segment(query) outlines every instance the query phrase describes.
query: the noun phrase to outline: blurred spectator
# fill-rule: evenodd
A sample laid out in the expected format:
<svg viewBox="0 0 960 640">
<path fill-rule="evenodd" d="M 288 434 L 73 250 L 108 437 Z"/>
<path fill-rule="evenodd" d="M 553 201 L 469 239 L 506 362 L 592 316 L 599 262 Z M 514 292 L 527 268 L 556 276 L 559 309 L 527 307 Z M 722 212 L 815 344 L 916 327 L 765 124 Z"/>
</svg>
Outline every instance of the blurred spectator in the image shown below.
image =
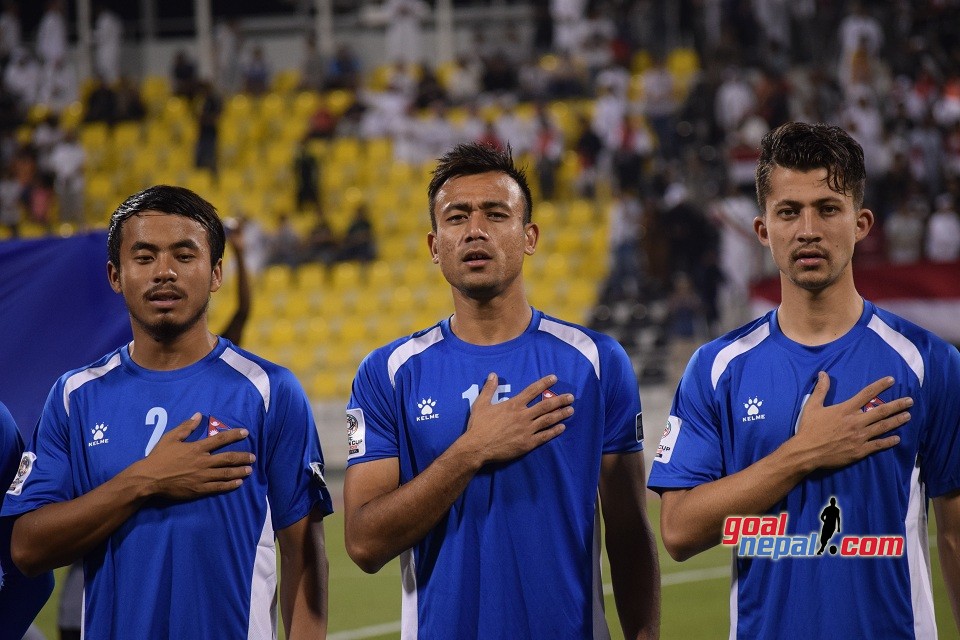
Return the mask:
<svg viewBox="0 0 960 640">
<path fill-rule="evenodd" d="M 589 78 L 585 65 L 571 54 L 563 51 L 557 57 L 557 63 L 549 72 L 547 80 L 547 95 L 552 99 L 567 99 L 581 97 L 587 94 Z"/>
<path fill-rule="evenodd" d="M 79 99 L 79 93 L 76 73 L 72 66 L 63 58 L 43 67 L 41 74 L 39 90 L 36 103 L 45 105 L 54 113 L 59 114 L 71 104 Z"/>
<path fill-rule="evenodd" d="M 199 168 L 205 168 L 216 174 L 217 170 L 217 151 L 218 129 L 222 105 L 222 101 L 214 88 L 209 82 L 203 81 L 198 84 L 198 93 L 197 97 L 198 109 L 198 121 L 199 127 L 195 150 L 195 166 Z"/>
<path fill-rule="evenodd" d="M 868 13 L 863 2 L 855 1 L 850 4 L 850 12 L 841 22 L 838 29 L 838 33 L 840 44 L 840 62 L 841 68 L 849 69 L 858 50 L 862 50 L 864 54 L 872 58 L 879 55 L 884 42 L 884 35 L 882 27 L 879 21 Z M 845 75 L 841 71 L 841 79 Z"/>
<path fill-rule="evenodd" d="M 583 61 L 585 65 L 591 80 L 595 79 L 598 73 L 613 61 L 613 52 L 612 43 L 616 33 L 616 26 L 612 19 L 602 11 L 600 5 L 593 4 L 588 9 L 586 19 L 582 21 L 578 27 L 577 41 L 577 47 L 574 52 L 575 57 Z"/>
<path fill-rule="evenodd" d="M 614 173 L 619 189 L 635 192 L 641 191 L 643 164 L 648 161 L 654 152 L 654 140 L 642 117 L 634 115 L 624 114 L 614 136 L 615 144 L 611 149 Z"/>
<path fill-rule="evenodd" d="M 317 205 L 314 223 L 310 230 L 306 243 L 306 260 L 319 263 L 328 267 L 337 259 L 339 245 L 323 209 Z"/>
<path fill-rule="evenodd" d="M 271 72 L 263 49 L 261 45 L 257 45 L 252 49 L 250 57 L 243 70 L 243 74 L 244 90 L 248 93 L 255 95 L 259 95 L 265 93 L 269 87 Z"/>
<path fill-rule="evenodd" d="M 669 378 L 668 383 L 675 387 L 691 357 L 704 336 L 702 313 L 702 303 L 696 292 L 691 277 L 685 272 L 674 272 L 671 291 L 667 299 L 669 340 Z"/>
<path fill-rule="evenodd" d="M 889 261 L 894 264 L 907 264 L 916 263 L 921 259 L 926 216 L 928 213 L 927 204 L 920 199 L 914 198 L 893 210 L 883 226 L 887 243 L 887 253 Z"/>
<path fill-rule="evenodd" d="M 652 66 L 641 74 L 642 96 L 641 101 L 644 116 L 656 136 L 661 155 L 668 160 L 676 158 L 678 154 L 675 120 L 675 114 L 678 107 L 675 97 L 676 88 L 673 76 L 667 68 L 663 58 L 655 57 Z"/>
<path fill-rule="evenodd" d="M 14 0 L 5 0 L 3 3 L 3 9 L 0 13 L 0 67 L 5 67 L 12 55 L 21 45 L 21 20 L 20 16 L 19 3 Z"/>
<path fill-rule="evenodd" d="M 324 84 L 326 69 L 326 64 L 318 49 L 315 35 L 312 32 L 307 35 L 304 45 L 304 52 L 300 67 L 300 80 L 299 89 L 303 91 L 322 91 Z"/>
<path fill-rule="evenodd" d="M 579 134 L 574 146 L 578 160 L 579 170 L 575 182 L 575 187 L 580 197 L 592 198 L 595 194 L 598 170 L 597 169 L 599 158 L 603 148 L 603 142 L 594 129 L 585 113 L 581 113 L 577 115 Z"/>
<path fill-rule="evenodd" d="M 220 335 L 237 345 L 241 345 L 244 329 L 250 316 L 252 298 L 252 294 L 249 275 L 245 256 L 244 219 L 227 218 L 223 221 L 226 237 L 226 242 L 233 252 L 236 271 L 237 293 L 237 308 L 234 314 L 221 332 Z"/>
<path fill-rule="evenodd" d="M 119 80 L 121 73 L 121 46 L 123 34 L 123 28 L 119 17 L 113 11 L 98 3 L 95 7 L 95 22 L 93 35 L 95 46 L 95 73 L 102 77 L 107 84 L 114 84 Z"/>
<path fill-rule="evenodd" d="M 242 52 L 243 48 L 243 36 L 239 21 L 236 16 L 220 21 L 214 29 L 214 43 L 216 70 L 215 74 L 216 82 L 216 87 L 222 95 L 229 96 L 240 89 Z"/>
<path fill-rule="evenodd" d="M 21 48 L 14 51 L 10 62 L 4 72 L 4 87 L 14 96 L 20 110 L 24 113 L 36 101 L 41 74 L 41 69 L 39 63 L 25 49 Z"/>
<path fill-rule="evenodd" d="M 580 30 L 588 0 L 550 0 L 550 12 L 554 27 L 553 44 L 554 50 L 571 52 L 576 50 L 579 44 Z"/>
<path fill-rule="evenodd" d="M 956 211 L 954 199 L 950 194 L 940 194 L 936 200 L 936 209 L 928 220 L 926 234 L 926 257 L 933 262 L 952 262 L 960 260 L 960 216 Z"/>
<path fill-rule="evenodd" d="M 43 228 L 48 235 L 52 230 L 52 213 L 55 202 L 54 183 L 53 175 L 45 170 L 37 173 L 33 183 L 28 191 L 27 204 L 28 219 L 34 224 Z"/>
<path fill-rule="evenodd" d="M 85 150 L 78 140 L 75 131 L 69 130 L 64 135 L 63 139 L 54 147 L 50 156 L 49 164 L 55 178 L 54 185 L 59 204 L 59 218 L 61 223 L 69 223 L 80 229 L 84 229 L 86 225 L 84 210 L 84 170 L 86 159 Z"/>
<path fill-rule="evenodd" d="M 742 69 L 735 67 L 727 67 L 723 74 L 723 80 L 717 90 L 715 100 L 715 118 L 725 137 L 728 137 L 740 128 L 746 118 L 756 111 L 756 95 L 751 85 L 744 76 Z"/>
<path fill-rule="evenodd" d="M 36 39 L 36 48 L 41 64 L 46 67 L 58 62 L 65 61 L 68 48 L 67 35 L 67 27 L 64 15 L 64 8 L 61 0 L 48 0 L 45 11 L 39 24 Z"/>
<path fill-rule="evenodd" d="M 534 124 L 518 114 L 515 101 L 509 97 L 505 97 L 501 102 L 502 113 L 496 118 L 494 124 L 498 138 L 505 144 L 509 144 L 515 155 L 520 156 L 531 151 L 534 141 Z"/>
<path fill-rule="evenodd" d="M 636 299 L 641 294 L 643 262 L 640 243 L 643 225 L 643 208 L 636 192 L 620 189 L 610 208 L 609 249 L 609 274 L 599 298 L 605 304 L 623 300 Z"/>
<path fill-rule="evenodd" d="M 191 98 L 193 96 L 198 78 L 196 64 L 188 55 L 184 49 L 179 49 L 175 54 L 171 75 L 173 80 L 173 90 L 175 94 Z"/>
<path fill-rule="evenodd" d="M 102 122 L 112 124 L 116 118 L 117 102 L 116 92 L 98 75 L 94 75 L 92 87 L 87 96 L 84 119 L 87 122 Z"/>
<path fill-rule="evenodd" d="M 328 139 L 333 138 L 336 128 L 338 119 L 330 109 L 326 100 L 321 98 L 316 108 L 309 119 L 307 136 L 311 138 Z"/>
<path fill-rule="evenodd" d="M 481 79 L 483 91 L 493 93 L 511 93 L 518 90 L 519 84 L 517 70 L 510 62 L 506 55 L 498 51 L 486 61 Z"/>
<path fill-rule="evenodd" d="M 536 107 L 534 126 L 533 156 L 542 198 L 549 201 L 554 199 L 556 191 L 556 175 L 562 161 L 564 146 L 563 134 L 544 104 L 539 102 Z"/>
<path fill-rule="evenodd" d="M 7 164 L 3 167 L 2 176 L 0 176 L 0 226 L 5 227 L 13 238 L 17 238 L 19 234 L 19 227 L 21 219 L 21 210 L 20 199 L 21 187 L 14 175 L 11 165 Z"/>
<path fill-rule="evenodd" d="M 115 87 L 116 105 L 116 121 L 120 122 L 134 120 L 142 120 L 146 114 L 146 110 L 137 84 L 127 76 L 122 76 Z"/>
<path fill-rule="evenodd" d="M 297 181 L 296 194 L 297 205 L 298 209 L 303 209 L 306 204 L 318 205 L 320 193 L 319 167 L 316 157 L 309 151 L 306 137 L 299 145 L 294 161 L 294 173 Z"/>
<path fill-rule="evenodd" d="M 474 99 L 481 90 L 481 65 L 465 55 L 459 55 L 456 59 L 447 80 L 447 92 L 450 99 L 454 104 L 461 104 Z"/>
<path fill-rule="evenodd" d="M 288 214 L 284 212 L 279 214 L 277 228 L 272 237 L 269 264 L 287 265 L 291 271 L 291 283 L 297 283 L 297 269 L 302 259 L 302 244 L 301 239 Z"/>
<path fill-rule="evenodd" d="M 720 292 L 721 321 L 723 329 L 731 330 L 742 325 L 750 319 L 749 296 L 749 285 L 762 274 L 762 266 L 766 253 L 758 242 L 754 229 L 754 220 L 761 212 L 749 188 L 739 188 L 729 183 L 725 196 L 714 202 L 708 213 L 719 232 L 719 267 L 723 276 L 723 285 Z"/>
<path fill-rule="evenodd" d="M 361 65 L 360 60 L 348 45 L 342 44 L 338 46 L 335 56 L 329 63 L 326 76 L 328 89 L 342 89 L 355 90 L 359 87 L 360 81 Z"/>
<path fill-rule="evenodd" d="M 440 83 L 435 71 L 428 63 L 422 66 L 421 76 L 416 86 L 415 93 L 414 104 L 418 109 L 423 109 L 437 102 L 442 102 L 446 103 L 447 99 L 446 91 Z"/>
<path fill-rule="evenodd" d="M 366 204 L 359 204 L 341 242 L 337 257 L 338 261 L 358 261 L 366 263 L 376 259 L 376 250 L 372 225 L 369 219 Z"/>
<path fill-rule="evenodd" d="M 387 0 L 384 6 L 384 10 L 387 22 L 386 37 L 386 52 L 388 61 L 417 64 L 422 62 L 421 44 L 423 40 L 421 29 L 421 21 L 430 16 L 430 7 L 422 0 Z"/>
<path fill-rule="evenodd" d="M 422 149 L 422 161 L 431 161 L 439 157 L 457 143 L 457 132 L 448 116 L 445 103 L 441 100 L 434 100 L 429 106 L 426 116 L 415 120 L 415 130 L 419 145 Z"/>
<path fill-rule="evenodd" d="M 38 167 L 40 171 L 50 171 L 51 169 L 49 162 L 53 149 L 63 138 L 64 133 L 59 126 L 59 120 L 55 114 L 48 112 L 46 116 L 34 128 L 32 134 L 32 145 L 36 155 Z"/>
<path fill-rule="evenodd" d="M 481 135 L 477 138 L 477 142 L 494 148 L 500 150 L 506 149 L 506 142 L 498 136 L 496 125 L 494 119 L 489 119 L 484 122 L 484 127 Z"/>
</svg>

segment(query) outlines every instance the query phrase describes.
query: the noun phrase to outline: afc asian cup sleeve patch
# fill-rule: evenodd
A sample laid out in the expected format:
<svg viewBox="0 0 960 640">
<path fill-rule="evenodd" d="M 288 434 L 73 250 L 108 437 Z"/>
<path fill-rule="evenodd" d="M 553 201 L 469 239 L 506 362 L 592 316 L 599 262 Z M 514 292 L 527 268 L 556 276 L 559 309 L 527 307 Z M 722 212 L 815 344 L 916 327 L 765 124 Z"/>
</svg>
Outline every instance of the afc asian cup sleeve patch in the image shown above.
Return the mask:
<svg viewBox="0 0 960 640">
<path fill-rule="evenodd" d="M 642 412 L 636 413 L 635 423 L 635 435 L 637 443 L 643 443 L 644 437 L 642 416 Z"/>
<path fill-rule="evenodd" d="M 654 462 L 669 463 L 678 438 L 682 422 L 677 416 L 669 416 L 660 442 L 654 458 Z"/>
<path fill-rule="evenodd" d="M 347 459 L 361 457 L 366 453 L 365 436 L 365 422 L 362 408 L 355 408 L 346 410 L 347 418 L 348 454 Z"/>
<path fill-rule="evenodd" d="M 32 452 L 26 451 L 23 455 L 17 472 L 7 492 L 9 495 L 20 495 L 24 484 L 26 480 L 32 472 L 34 463 L 36 459 L 36 455 Z"/>
</svg>

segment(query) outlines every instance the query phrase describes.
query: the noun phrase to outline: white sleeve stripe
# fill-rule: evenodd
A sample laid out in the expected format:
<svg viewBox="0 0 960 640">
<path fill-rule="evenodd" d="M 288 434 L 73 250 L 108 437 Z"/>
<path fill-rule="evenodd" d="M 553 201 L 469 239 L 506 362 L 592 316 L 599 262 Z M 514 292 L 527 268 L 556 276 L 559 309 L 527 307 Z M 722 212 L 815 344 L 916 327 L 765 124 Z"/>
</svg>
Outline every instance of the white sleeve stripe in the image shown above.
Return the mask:
<svg viewBox="0 0 960 640">
<path fill-rule="evenodd" d="M 120 354 L 116 353 L 103 365 L 99 367 L 85 369 L 67 378 L 64 384 L 63 397 L 64 405 L 67 416 L 69 416 L 69 395 L 74 391 L 84 384 L 103 376 L 121 364 Z"/>
<path fill-rule="evenodd" d="M 247 378 L 259 392 L 263 400 L 265 413 L 269 411 L 270 399 L 270 385 L 269 378 L 265 370 L 258 364 L 227 347 L 223 352 L 220 357 L 224 362 Z"/>
<path fill-rule="evenodd" d="M 538 329 L 554 336 L 578 350 L 592 365 L 598 380 L 600 377 L 600 360 L 598 348 L 592 339 L 580 329 L 543 318 L 540 322 Z"/>
<path fill-rule="evenodd" d="M 720 350 L 714 360 L 711 370 L 711 380 L 713 389 L 716 390 L 719 379 L 730 363 L 733 359 L 755 347 L 770 335 L 769 321 Z"/>
<path fill-rule="evenodd" d="M 430 347 L 443 339 L 441 326 L 437 326 L 425 334 L 409 340 L 398 347 L 390 354 L 387 364 L 388 368 L 388 373 L 391 385 L 395 387 L 395 376 L 400 367 L 412 357 L 421 353 Z"/>
<path fill-rule="evenodd" d="M 900 355 L 917 376 L 921 387 L 924 383 L 925 371 L 923 360 L 918 348 L 907 338 L 882 321 L 877 315 L 873 315 L 867 326 L 879 335 L 879 337 Z"/>
</svg>

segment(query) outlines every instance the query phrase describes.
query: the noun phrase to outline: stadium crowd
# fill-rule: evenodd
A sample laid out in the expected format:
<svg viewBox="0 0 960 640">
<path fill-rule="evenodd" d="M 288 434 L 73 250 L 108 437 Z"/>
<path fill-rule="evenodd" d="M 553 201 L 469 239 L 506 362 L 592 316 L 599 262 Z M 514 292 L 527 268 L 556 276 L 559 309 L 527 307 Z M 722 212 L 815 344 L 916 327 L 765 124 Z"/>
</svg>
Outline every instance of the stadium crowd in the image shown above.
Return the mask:
<svg viewBox="0 0 960 640">
<path fill-rule="evenodd" d="M 760 136 L 787 120 L 820 121 L 845 126 L 865 149 L 871 187 L 865 199 L 878 215 L 878 226 L 858 255 L 858 261 L 952 261 L 960 257 L 960 221 L 955 204 L 960 193 L 960 54 L 955 39 L 960 9 L 954 1 L 865 4 L 858 2 L 706 2 L 695 7 L 666 2 L 570 0 L 536 4 L 532 30 L 477 28 L 454 62 L 432 68 L 420 47 L 424 3 L 395 2 L 386 4 L 389 46 L 381 65 L 367 70 L 347 42 L 325 60 L 312 34 L 304 39 L 302 58 L 296 65 L 302 91 L 350 91 L 349 107 L 335 111 L 322 100 L 308 123 L 309 138 L 390 138 L 395 160 L 416 166 L 429 162 L 456 142 L 478 140 L 506 146 L 531 164 L 545 200 L 554 198 L 558 169 L 568 151 L 578 156 L 577 194 L 608 202 L 613 223 L 612 280 L 602 288 L 607 303 L 641 294 L 665 297 L 684 276 L 692 280 L 708 335 L 744 318 L 718 319 L 722 299 L 741 299 L 750 281 L 770 271 L 759 248 L 752 241 L 752 175 Z M 3 64 L 0 220 L 14 237 L 22 219 L 53 229 L 53 219 L 83 227 L 84 151 L 72 133 L 81 123 L 63 116 L 80 94 L 69 55 L 61 3 L 50 2 L 31 51 L 20 38 L 16 3 L 7 3 L 1 22 Z M 242 22 L 231 18 L 215 28 L 216 76 L 206 84 L 186 50 L 178 52 L 170 75 L 175 92 L 192 98 L 199 127 L 195 165 L 216 170 L 216 130 L 224 99 L 237 92 L 261 94 L 270 88 L 275 68 L 290 68 L 291 61 L 267 60 L 263 46 L 244 35 Z M 112 123 L 144 117 L 136 81 L 121 76 L 113 43 L 97 48 L 96 78 L 83 86 L 83 120 Z M 95 27 L 109 44 L 121 37 L 115 15 L 100 10 Z M 547 106 L 558 100 L 575 100 L 577 121 L 560 123 Z M 293 239 L 279 239 L 264 252 L 276 254 Z M 299 237 L 298 256 L 318 255 Z"/>
</svg>

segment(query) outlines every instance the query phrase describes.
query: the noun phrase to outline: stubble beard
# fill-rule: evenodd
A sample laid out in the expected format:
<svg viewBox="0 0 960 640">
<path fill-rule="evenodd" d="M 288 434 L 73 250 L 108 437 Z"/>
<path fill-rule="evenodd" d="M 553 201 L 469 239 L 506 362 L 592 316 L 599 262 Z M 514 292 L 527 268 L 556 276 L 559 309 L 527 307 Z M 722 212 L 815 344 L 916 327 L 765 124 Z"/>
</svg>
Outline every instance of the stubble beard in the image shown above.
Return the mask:
<svg viewBox="0 0 960 640">
<path fill-rule="evenodd" d="M 144 330 L 151 338 L 160 343 L 171 343 L 195 326 L 205 315 L 208 309 L 210 299 L 209 296 L 202 306 L 198 309 L 196 313 L 183 322 L 175 322 L 164 316 L 155 322 L 150 322 L 140 317 L 127 305 L 128 311 L 134 323 Z"/>
</svg>

